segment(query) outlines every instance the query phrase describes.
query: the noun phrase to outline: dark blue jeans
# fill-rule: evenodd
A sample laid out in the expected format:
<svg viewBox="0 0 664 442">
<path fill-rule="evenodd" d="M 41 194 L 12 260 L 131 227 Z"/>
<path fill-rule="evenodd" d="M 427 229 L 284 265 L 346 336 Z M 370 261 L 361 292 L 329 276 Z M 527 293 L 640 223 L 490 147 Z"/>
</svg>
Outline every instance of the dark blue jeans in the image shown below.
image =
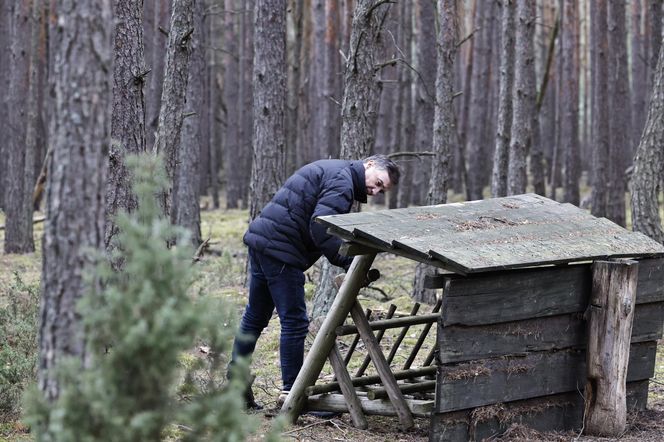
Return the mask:
<svg viewBox="0 0 664 442">
<path fill-rule="evenodd" d="M 233 350 L 233 359 L 250 356 L 254 351 L 258 337 L 267 325 L 276 307 L 281 324 L 280 347 L 280 355 L 283 389 L 290 390 L 303 363 L 304 343 L 309 324 L 304 297 L 304 285 L 305 279 L 303 271 L 255 251 L 250 248 L 249 253 L 251 271 L 250 278 L 249 300 L 240 324 L 240 336 L 236 337 Z"/>
</svg>

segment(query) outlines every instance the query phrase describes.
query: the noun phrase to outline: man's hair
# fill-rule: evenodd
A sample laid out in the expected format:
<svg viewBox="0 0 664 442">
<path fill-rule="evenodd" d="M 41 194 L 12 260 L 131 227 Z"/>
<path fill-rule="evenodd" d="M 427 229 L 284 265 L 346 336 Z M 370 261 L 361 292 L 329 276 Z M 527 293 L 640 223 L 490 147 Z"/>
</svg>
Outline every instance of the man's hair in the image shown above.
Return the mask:
<svg viewBox="0 0 664 442">
<path fill-rule="evenodd" d="M 375 166 L 380 169 L 387 171 L 392 185 L 395 186 L 398 184 L 400 177 L 400 170 L 397 164 L 386 156 L 381 154 L 373 155 L 364 159 L 362 163 L 366 163 L 373 160 Z"/>
</svg>

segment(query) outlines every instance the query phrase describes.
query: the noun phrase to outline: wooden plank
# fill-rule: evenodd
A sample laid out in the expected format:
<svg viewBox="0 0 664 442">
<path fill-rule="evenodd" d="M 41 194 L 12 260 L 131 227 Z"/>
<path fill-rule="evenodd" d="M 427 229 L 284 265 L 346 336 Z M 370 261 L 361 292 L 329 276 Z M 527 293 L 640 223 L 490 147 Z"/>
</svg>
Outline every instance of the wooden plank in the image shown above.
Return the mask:
<svg viewBox="0 0 664 442">
<path fill-rule="evenodd" d="M 389 398 L 394 407 L 398 415 L 400 428 L 405 429 L 413 428 L 414 422 L 412 416 L 408 408 L 402 393 L 399 389 L 396 381 L 377 341 L 363 312 L 359 302 L 356 301 L 350 311 L 352 318 L 356 325 L 363 342 L 371 358 L 373 364 L 384 386 L 387 390 Z"/>
<path fill-rule="evenodd" d="M 433 413 L 431 419 L 430 441 L 459 442 L 489 440 L 501 437 L 510 426 L 517 424 L 542 432 L 550 432 L 579 431 L 583 425 L 583 399 L 578 392 L 573 392 L 499 404 L 474 409 L 445 413 Z M 630 411 L 645 411 L 648 392 L 648 380 L 627 383 L 627 406 Z"/>
<path fill-rule="evenodd" d="M 408 253 L 421 259 L 434 258 L 444 263 L 446 267 L 461 273 L 481 272 L 551 263 L 574 262 L 612 257 L 664 256 L 664 246 L 637 232 L 630 232 L 603 218 L 596 218 L 585 211 L 569 204 L 560 204 L 542 197 L 531 195 L 521 195 L 516 197 L 500 198 L 473 202 L 322 217 L 319 221 L 350 237 L 364 239 L 367 245 Z"/>
<path fill-rule="evenodd" d="M 362 411 L 361 405 L 352 383 L 350 376 L 343 361 L 337 344 L 335 343 L 329 355 L 329 360 L 340 386 L 342 392 L 347 404 L 347 408 L 352 420 L 354 427 L 361 429 L 367 429 L 368 425 L 367 421 Z"/>
<path fill-rule="evenodd" d="M 436 381 L 431 380 L 425 381 L 413 383 L 403 383 L 399 384 L 400 391 L 404 394 L 420 393 L 427 392 L 433 393 L 436 385 Z M 372 400 L 379 399 L 383 399 L 387 397 L 387 390 L 381 386 L 377 388 L 373 388 L 368 390 L 367 397 Z"/>
<path fill-rule="evenodd" d="M 347 407 L 343 395 L 339 394 L 321 394 L 308 397 L 307 408 L 320 411 L 343 412 L 347 412 Z M 389 400 L 371 400 L 366 397 L 359 396 L 359 400 L 364 414 L 369 415 L 398 416 L 394 406 Z M 405 403 L 409 411 L 413 416 L 423 418 L 430 417 L 435 403 L 431 400 L 423 400 L 407 399 Z"/>
<path fill-rule="evenodd" d="M 444 325 L 462 324 L 467 325 L 475 325 L 496 323 L 585 311 L 591 291 L 591 280 L 590 264 L 579 264 L 560 267 L 547 267 L 480 274 L 467 277 L 445 276 L 442 280 L 450 284 L 443 292 L 444 303 L 442 316 Z M 649 259 L 638 262 L 645 264 L 639 271 L 639 279 L 637 285 L 637 304 L 664 301 L 664 259 Z"/>
<path fill-rule="evenodd" d="M 431 376 L 435 375 L 437 371 L 437 367 L 432 366 L 413 369 L 398 371 L 393 372 L 395 380 L 411 379 L 415 379 L 420 377 Z M 316 394 L 327 393 L 339 391 L 340 388 L 338 382 L 330 382 L 330 383 L 311 386 L 306 389 L 307 397 Z M 376 375 L 371 375 L 358 378 L 351 378 L 353 386 L 357 387 L 377 384 L 381 384 L 380 376 Z"/>
<path fill-rule="evenodd" d="M 638 262 L 633 260 L 611 260 L 593 262 L 593 286 L 588 313 L 587 378 L 585 394 L 586 433 L 594 436 L 618 437 L 625 431 L 627 423 L 626 394 L 625 387 L 629 362 L 630 345 L 636 300 L 636 288 L 638 273 Z"/>
<path fill-rule="evenodd" d="M 326 359 L 335 342 L 336 338 L 334 331 L 338 325 L 343 323 L 351 309 L 356 303 L 357 295 L 376 256 L 372 254 L 355 257 L 329 311 L 315 337 L 310 350 L 307 354 L 302 367 L 281 409 L 281 413 L 286 415 L 286 420 L 292 424 L 296 421 L 306 402 L 305 389 L 314 384 L 324 365 Z"/>
<path fill-rule="evenodd" d="M 437 338 L 438 360 L 443 364 L 468 361 L 503 356 L 524 354 L 528 352 L 539 351 L 558 350 L 572 347 L 577 348 L 586 348 L 586 323 L 580 312 L 571 314 L 503 323 L 475 326 L 454 325 L 438 328 Z M 664 302 L 636 305 L 631 341 L 633 343 L 657 340 L 662 338 L 664 311 Z"/>
<path fill-rule="evenodd" d="M 563 350 L 555 352 L 543 352 L 531 353 L 524 357 L 501 358 L 461 364 L 440 366 L 437 377 L 436 402 L 436 412 L 445 412 L 554 394 L 580 390 L 584 388 L 586 375 L 585 351 Z M 631 345 L 630 362 L 627 377 L 628 382 L 647 379 L 653 376 L 656 351 L 656 342 L 646 342 Z"/>
</svg>

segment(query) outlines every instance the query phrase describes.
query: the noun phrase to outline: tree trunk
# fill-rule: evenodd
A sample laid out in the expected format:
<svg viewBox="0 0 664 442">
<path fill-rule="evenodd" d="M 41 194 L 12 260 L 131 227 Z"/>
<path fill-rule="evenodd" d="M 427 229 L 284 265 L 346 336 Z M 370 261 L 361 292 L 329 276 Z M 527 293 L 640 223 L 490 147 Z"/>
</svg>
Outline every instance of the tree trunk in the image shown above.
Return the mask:
<svg viewBox="0 0 664 442">
<path fill-rule="evenodd" d="M 502 0 L 501 5 L 502 10 L 501 33 L 500 74 L 498 120 L 495 144 L 492 180 L 492 197 L 502 197 L 507 195 L 507 178 L 509 159 L 509 148 L 511 136 L 512 116 L 512 87 L 514 75 L 514 46 L 515 42 L 514 31 L 514 2 L 509 0 Z"/>
<path fill-rule="evenodd" d="M 664 121 L 662 117 L 664 110 L 664 52 L 659 57 L 655 75 L 648 114 L 643 134 L 636 153 L 631 184 L 631 199 L 633 230 L 642 232 L 660 243 L 664 244 L 664 231 L 659 213 L 658 197 L 660 193 L 661 171 L 661 166 L 664 162 Z"/>
<path fill-rule="evenodd" d="M 576 41 L 574 27 L 577 20 L 577 4 L 573 2 L 564 2 L 562 26 L 562 36 L 563 70 L 561 104 L 563 112 L 560 116 L 560 134 L 561 140 L 560 147 L 564 157 L 564 201 L 576 205 L 580 203 L 578 178 L 579 174 L 578 111 L 578 80 L 575 69 L 574 56 L 576 52 Z"/>
<path fill-rule="evenodd" d="M 5 48 L 10 48 L 12 43 L 13 25 L 13 9 L 15 6 L 15 1 L 3 0 L 0 4 L 0 29 L 6 30 L 0 34 L 0 47 Z M 8 173 L 8 158 L 10 151 L 8 143 L 0 143 L 0 209 L 6 210 L 5 197 L 8 185 L 7 175 Z M 5 50 L 0 50 L 0 86 L 5 91 L 10 91 L 11 55 L 11 51 Z M 0 105 L 0 121 L 9 121 L 10 111 L 9 93 L 3 93 Z M 0 139 L 5 140 L 11 140 L 8 125 L 3 125 L 0 125 Z"/>
<path fill-rule="evenodd" d="M 254 128 L 253 157 L 251 183 L 251 203 L 250 216 L 252 220 L 257 217 L 264 206 L 270 201 L 285 179 L 285 113 L 286 91 L 286 9 L 282 0 L 256 0 L 254 12 L 255 25 L 253 76 L 254 92 Z"/>
<path fill-rule="evenodd" d="M 381 4 L 381 0 L 358 0 L 354 11 L 350 45 L 351 50 L 348 57 L 344 71 L 345 88 L 342 109 L 341 158 L 357 160 L 366 157 L 372 151 L 375 138 L 376 120 L 381 87 L 376 78 L 375 66 L 379 64 L 375 58 L 379 51 L 381 39 L 381 28 L 390 5 Z M 323 316 L 336 293 L 334 285 L 327 282 L 319 282 L 319 288 L 314 297 L 312 310 Z M 338 273 L 324 267 L 332 265 L 324 259 L 320 278 L 333 278 Z"/>
<path fill-rule="evenodd" d="M 517 0 L 517 11 L 514 85 L 512 93 L 513 105 L 512 137 L 510 145 L 508 179 L 508 194 L 513 195 L 525 193 L 527 184 L 527 175 L 526 162 L 529 148 L 532 142 L 533 126 L 536 99 L 535 80 L 535 66 L 533 40 L 536 15 L 535 2 L 528 0 Z"/>
<path fill-rule="evenodd" d="M 60 395 L 57 373 L 57 365 L 63 357 L 74 356 L 85 360 L 84 347 L 80 319 L 76 313 L 76 304 L 91 284 L 99 282 L 83 280 L 83 269 L 93 264 L 94 257 L 89 251 L 102 249 L 104 241 L 104 202 L 110 134 L 112 42 L 112 14 L 110 1 L 87 3 L 64 0 L 56 4 L 57 29 L 53 36 L 56 50 L 54 69 L 56 110 L 52 136 L 53 150 L 47 189 L 47 218 L 44 230 L 41 318 L 39 344 L 39 386 L 47 399 L 52 400 Z"/>
<path fill-rule="evenodd" d="M 240 115 L 239 137 L 241 145 L 240 178 L 241 209 L 245 210 L 249 208 L 250 185 L 252 162 L 253 118 L 253 86 L 252 82 L 253 74 L 254 22 L 253 13 L 255 0 L 238 0 L 239 10 L 245 9 L 241 17 L 240 40 L 240 98 L 241 102 L 238 107 Z"/>
<path fill-rule="evenodd" d="M 239 28 L 240 14 L 225 14 L 226 43 L 225 69 L 222 94 L 224 103 L 223 109 L 225 114 L 224 166 L 226 185 L 226 209 L 234 209 L 239 207 L 239 202 L 242 197 L 241 192 L 242 171 L 241 162 L 241 146 L 239 136 L 240 115 L 239 111 L 240 99 L 239 91 L 241 81 L 239 75 L 240 69 Z M 235 0 L 226 0 L 225 10 L 234 10 Z"/>
<path fill-rule="evenodd" d="M 292 174 L 300 166 L 297 151 L 297 144 L 300 124 L 299 119 L 300 114 L 299 101 L 301 77 L 302 56 L 303 22 L 303 16 L 304 0 L 294 0 L 289 10 L 292 15 L 293 33 L 292 31 L 292 41 L 287 41 L 287 48 L 290 52 L 287 79 L 288 83 L 287 90 L 286 123 L 286 144 L 285 146 L 287 158 L 285 176 Z M 287 33 L 287 39 L 291 34 Z"/>
<path fill-rule="evenodd" d="M 167 0 L 152 0 L 154 3 L 153 8 L 153 13 L 149 35 L 151 50 L 149 81 L 149 85 L 146 108 L 146 142 L 147 146 L 154 146 L 158 126 L 164 78 L 164 72 L 167 49 L 171 2 Z"/>
<path fill-rule="evenodd" d="M 490 23 L 490 14 L 489 7 L 485 5 L 478 5 L 475 14 L 475 33 L 473 37 L 472 71 L 470 85 L 470 105 L 466 129 L 467 133 L 466 158 L 468 177 L 466 184 L 467 196 L 469 200 L 483 199 L 483 189 L 486 179 L 483 175 L 486 165 L 485 150 L 483 146 L 484 128 L 489 111 L 488 107 L 490 82 L 490 69 L 491 51 L 489 27 Z"/>
<path fill-rule="evenodd" d="M 167 53 L 164 82 L 163 86 L 158 128 L 154 149 L 156 153 L 163 155 L 168 181 L 167 188 L 164 192 L 162 204 L 164 216 L 170 216 L 172 203 L 172 190 L 179 152 L 181 131 L 187 86 L 189 56 L 191 51 L 190 43 L 193 32 L 193 18 L 194 0 L 173 0 Z"/>
<path fill-rule="evenodd" d="M 608 2 L 607 22 L 609 51 L 608 64 L 609 81 L 608 79 L 609 103 L 610 128 L 609 163 L 610 177 L 608 184 L 607 214 L 609 219 L 622 226 L 626 226 L 625 203 L 626 179 L 625 174 L 632 151 L 631 142 L 631 123 L 628 60 L 625 21 L 625 6 L 623 2 Z"/>
<path fill-rule="evenodd" d="M 631 16 L 631 50 L 632 58 L 631 69 L 632 111 L 632 134 L 631 139 L 634 152 L 637 146 L 643 129 L 643 125 L 645 121 L 647 102 L 647 55 L 644 50 L 646 47 L 644 40 L 645 36 L 642 29 L 642 24 L 644 20 L 643 5 L 643 0 L 637 0 L 632 2 Z"/>
<path fill-rule="evenodd" d="M 593 109 L 592 113 L 593 135 L 592 153 L 593 163 L 592 179 L 591 212 L 596 217 L 607 217 L 607 194 L 609 151 L 609 114 L 607 70 L 608 47 L 606 15 L 607 11 L 607 2 L 590 2 L 593 33 L 591 35 L 594 48 L 593 61 L 593 80 L 592 84 L 593 98 Z"/>
<path fill-rule="evenodd" d="M 146 114 L 144 92 L 147 70 L 144 59 L 143 32 L 143 2 L 131 0 L 116 0 L 114 4 L 117 23 L 115 27 L 114 45 L 113 106 L 111 121 L 111 137 L 113 141 L 110 146 L 108 181 L 106 192 L 106 209 L 105 248 L 111 250 L 113 239 L 118 232 L 114 217 L 122 210 L 129 212 L 136 210 L 136 198 L 131 189 L 131 178 L 125 164 L 125 157 L 130 154 L 138 154 L 146 151 Z"/>
<path fill-rule="evenodd" d="M 415 141 L 416 151 L 424 152 L 432 150 L 431 146 L 433 133 L 434 104 L 435 96 L 436 66 L 436 58 L 435 11 L 434 2 L 430 0 L 417 0 L 413 5 L 415 10 L 416 36 L 416 63 L 418 74 L 417 86 L 415 90 L 415 105 L 414 109 L 416 118 Z M 422 205 L 429 182 L 429 169 L 424 167 L 412 176 L 413 188 L 410 202 L 414 205 Z"/>
<path fill-rule="evenodd" d="M 38 26 L 32 26 L 32 0 L 22 0 L 15 3 L 13 35 L 11 47 L 10 84 L 8 91 L 9 115 L 9 148 L 7 158 L 7 170 L 5 202 L 6 225 L 4 249 L 6 253 L 28 253 L 34 251 L 34 242 L 32 232 L 32 208 L 31 201 L 34 151 L 34 142 L 28 145 L 26 138 L 28 127 L 28 104 L 26 99 L 30 90 L 36 92 L 36 85 L 30 86 L 31 81 L 30 56 L 34 48 L 31 43 L 32 29 Z"/>
<path fill-rule="evenodd" d="M 171 223 L 181 226 L 190 231 L 192 243 L 196 248 L 201 243 L 200 212 L 200 195 L 201 189 L 199 181 L 200 176 L 201 134 L 201 122 L 203 118 L 203 86 L 205 79 L 204 43 L 202 39 L 204 31 L 204 8 L 201 0 L 197 0 L 194 6 L 193 17 L 193 27 L 194 31 L 191 38 L 186 99 L 186 115 L 183 122 L 178 158 L 173 185 L 173 203 L 171 211 Z"/>
<path fill-rule="evenodd" d="M 220 183 L 219 174 L 222 167 L 221 158 L 225 141 L 221 131 L 222 109 L 224 105 L 221 94 L 221 88 L 225 72 L 225 67 L 220 52 L 215 48 L 208 48 L 206 57 L 207 63 L 206 67 L 208 72 L 206 76 L 207 86 L 207 104 L 209 108 L 206 113 L 209 138 L 209 155 L 210 160 L 208 165 L 209 187 L 212 198 L 212 204 L 215 209 L 220 208 Z M 214 44 L 224 48 L 225 40 L 225 35 L 223 27 L 223 15 L 218 15 L 207 16 L 207 33 L 206 40 L 209 45 Z"/>
<path fill-rule="evenodd" d="M 313 37 L 311 73 L 311 96 L 316 105 L 312 107 L 312 132 L 314 141 L 310 148 L 311 152 L 310 160 L 315 160 L 327 157 L 328 146 L 327 133 L 327 126 L 329 123 L 329 119 L 325 114 L 326 105 L 324 101 L 328 99 L 326 98 L 325 81 L 326 77 L 325 68 L 325 44 L 326 22 L 325 23 L 326 4 L 326 0 L 313 0 L 311 9 L 313 30 Z"/>
<path fill-rule="evenodd" d="M 447 191 L 450 174 L 450 155 L 454 148 L 456 137 L 449 134 L 456 134 L 456 129 L 453 100 L 454 92 L 454 63 L 456 56 L 456 46 L 458 39 L 458 32 L 456 0 L 438 0 L 438 16 L 440 28 L 437 40 L 437 69 L 435 85 L 435 99 L 433 129 L 433 146 L 434 157 L 431 167 L 431 173 L 427 201 L 427 205 L 442 204 L 447 203 Z M 424 289 L 424 282 L 426 275 L 435 275 L 435 268 L 424 264 L 418 264 L 416 270 L 413 297 L 415 301 L 435 304 L 435 290 Z"/>
<path fill-rule="evenodd" d="M 395 141 L 397 144 L 394 148 L 395 151 L 403 150 L 407 146 L 411 145 L 414 128 L 412 114 L 413 114 L 412 97 L 412 70 L 403 64 L 400 66 L 399 83 L 399 97 L 398 102 L 403 105 L 403 110 L 396 114 L 400 117 L 400 131 Z M 402 208 L 408 206 L 410 199 L 411 186 L 409 184 L 412 180 L 413 171 L 421 166 L 418 160 L 407 159 L 407 161 L 401 163 L 402 177 L 401 184 L 396 191 L 396 207 Z M 401 29 L 403 34 L 401 46 L 405 48 L 410 47 L 412 43 L 412 2 L 402 2 L 400 5 L 400 14 L 402 21 Z"/>
</svg>

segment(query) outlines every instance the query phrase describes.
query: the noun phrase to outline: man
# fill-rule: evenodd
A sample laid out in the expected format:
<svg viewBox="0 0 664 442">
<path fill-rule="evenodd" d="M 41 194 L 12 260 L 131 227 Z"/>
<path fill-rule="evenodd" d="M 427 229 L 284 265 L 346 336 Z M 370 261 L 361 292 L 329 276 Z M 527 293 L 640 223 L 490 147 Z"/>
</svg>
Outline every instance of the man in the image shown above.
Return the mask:
<svg viewBox="0 0 664 442">
<path fill-rule="evenodd" d="M 374 155 L 362 161 L 322 160 L 311 163 L 296 171 L 278 191 L 256 219 L 252 221 L 243 239 L 248 247 L 251 273 L 250 278 L 249 298 L 233 348 L 233 359 L 250 356 L 255 349 L 256 341 L 268 323 L 275 307 L 279 316 L 281 325 L 280 355 L 283 390 L 289 392 L 303 363 L 304 343 L 309 324 L 304 297 L 304 271 L 311 267 L 323 254 L 333 264 L 347 270 L 353 259 L 337 254 L 342 241 L 328 234 L 325 227 L 315 222 L 316 217 L 350 212 L 353 201 L 366 202 L 368 195 L 373 196 L 388 190 L 398 183 L 400 172 L 396 164 L 383 155 Z M 249 387 L 246 399 L 248 407 L 257 408 Z"/>
</svg>

